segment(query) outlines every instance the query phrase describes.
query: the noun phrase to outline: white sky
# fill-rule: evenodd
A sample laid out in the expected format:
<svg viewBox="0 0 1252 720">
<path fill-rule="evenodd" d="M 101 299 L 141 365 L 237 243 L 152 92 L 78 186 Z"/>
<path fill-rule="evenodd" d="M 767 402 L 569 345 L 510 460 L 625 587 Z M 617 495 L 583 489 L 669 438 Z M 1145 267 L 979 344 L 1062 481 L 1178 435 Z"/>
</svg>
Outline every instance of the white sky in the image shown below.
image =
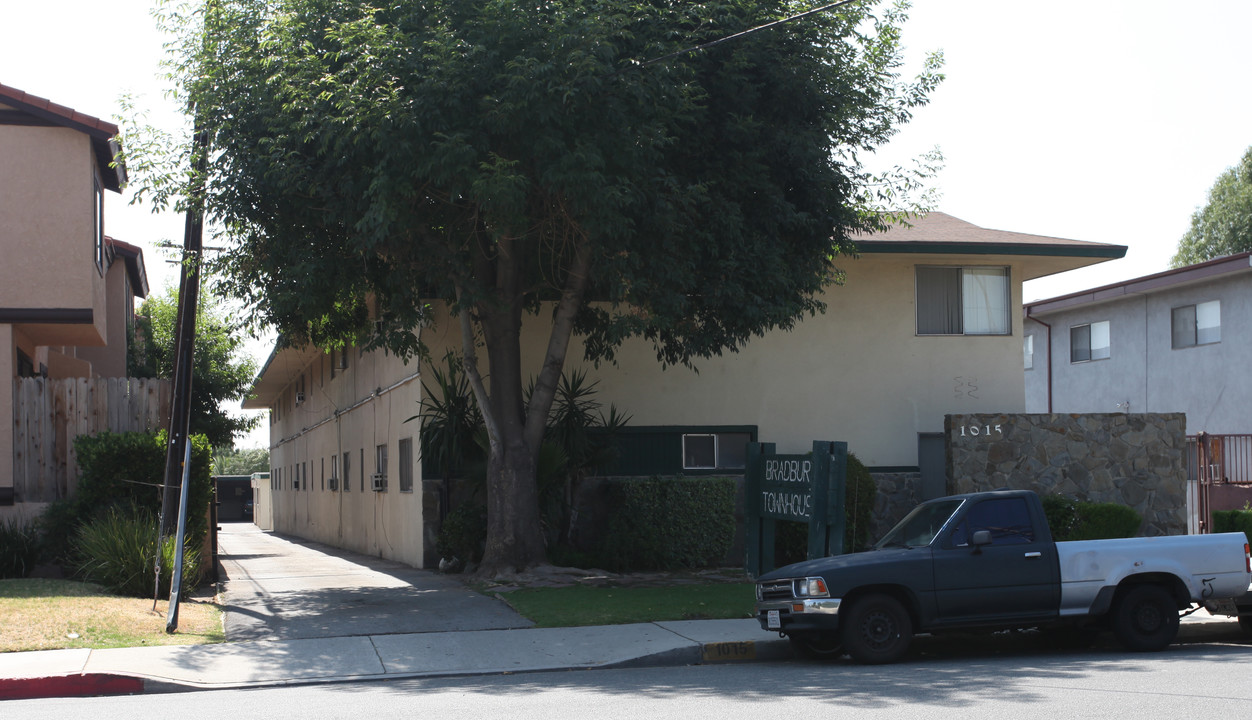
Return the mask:
<svg viewBox="0 0 1252 720">
<path fill-rule="evenodd" d="M 996 0 L 916 0 L 902 37 L 910 52 L 909 73 L 919 70 L 921 52 L 942 49 L 947 80 L 874 164 L 903 162 L 937 145 L 945 153 L 945 168 L 935 183 L 943 196 L 936 208 L 982 227 L 1129 246 L 1126 258 L 1026 284 L 1025 299 L 1031 301 L 1165 270 L 1194 210 L 1203 205 L 1212 182 L 1252 144 L 1252 93 L 1247 92 L 1250 65 L 1245 34 L 1252 23 L 1250 0 L 1054 0 L 1045 4 Z M 177 109 L 164 97 L 159 65 L 164 41 L 148 13 L 150 0 L 0 0 L 0 21 L 6 31 L 0 45 L 0 82 L 95 116 L 115 121 L 122 93 L 139 96 L 152 123 L 172 126 L 179 121 Z M 147 207 L 128 206 L 129 195 L 106 198 L 106 232 L 143 249 L 153 291 L 178 282 L 176 269 L 154 245 L 162 241 L 182 243 L 182 219 L 150 215 Z M 269 353 L 264 340 L 249 347 L 260 363 Z M 263 431 L 240 443 L 245 447 L 267 444 Z"/>
</svg>

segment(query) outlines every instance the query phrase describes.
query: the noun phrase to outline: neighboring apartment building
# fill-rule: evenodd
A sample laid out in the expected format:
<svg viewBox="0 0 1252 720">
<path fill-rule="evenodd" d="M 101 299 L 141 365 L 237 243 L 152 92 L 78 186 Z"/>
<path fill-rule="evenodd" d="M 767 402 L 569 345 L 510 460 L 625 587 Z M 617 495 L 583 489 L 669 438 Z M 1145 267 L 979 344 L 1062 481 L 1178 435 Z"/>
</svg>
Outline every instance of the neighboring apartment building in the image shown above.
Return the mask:
<svg viewBox="0 0 1252 720">
<path fill-rule="evenodd" d="M 1249 375 L 1249 360 L 1252 356 L 1252 261 L 1246 252 L 1214 260 L 1028 304 L 1024 308 L 1025 411 L 1029 412 L 1090 413 L 1131 412 L 1186 412 L 1188 433 L 1252 434 L 1252 379 Z"/>
<path fill-rule="evenodd" d="M 0 265 L 0 379 L 0 407 L 12 419 L 14 378 L 36 376 L 53 378 L 126 376 L 127 325 L 132 321 L 135 297 L 144 297 L 148 290 L 141 250 L 107 236 L 104 225 L 105 191 L 119 193 L 126 180 L 124 167 L 115 163 L 119 151 L 116 126 L 0 83 L 0 250 L 5 256 Z M 0 431 L 0 505 L 13 503 L 13 434 Z"/>
<path fill-rule="evenodd" d="M 596 399 L 632 416 L 615 474 L 742 474 L 745 441 L 775 442 L 780 452 L 807 453 L 813 440 L 840 440 L 879 476 L 910 484 L 916 497 L 944 493 L 944 416 L 949 413 L 1023 412 L 1022 282 L 1124 256 L 1125 247 L 984 229 L 941 213 L 932 213 L 901 228 L 860 241 L 860 257 L 838 259 L 847 281 L 826 291 L 827 313 L 801 321 L 791 332 L 773 332 L 734 353 L 696 362 L 698 373 L 678 366 L 662 370 L 649 343 L 634 340 L 619 350 L 616 364 L 583 368 L 599 383 Z M 418 412 L 423 368 L 381 353 L 334 353 L 290 348 L 275 351 L 258 377 L 245 408 L 271 409 L 271 490 L 274 530 L 420 566 L 429 561 L 427 523 L 439 516 L 434 493 L 423 494 L 416 422 L 403 422 Z M 461 348 L 459 327 L 444 317 L 421 333 L 434 359 Z M 537 368 L 543 357 L 548 328 L 539 314 L 524 331 L 523 353 Z M 576 338 L 566 372 L 581 366 Z"/>
</svg>

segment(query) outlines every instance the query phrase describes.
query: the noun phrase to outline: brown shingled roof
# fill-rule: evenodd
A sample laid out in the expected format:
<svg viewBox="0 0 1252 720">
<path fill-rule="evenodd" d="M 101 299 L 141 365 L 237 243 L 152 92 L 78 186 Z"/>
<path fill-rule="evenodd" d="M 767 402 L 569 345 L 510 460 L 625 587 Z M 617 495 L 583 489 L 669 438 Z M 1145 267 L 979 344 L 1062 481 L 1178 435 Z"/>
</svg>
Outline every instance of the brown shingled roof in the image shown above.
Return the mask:
<svg viewBox="0 0 1252 720">
<path fill-rule="evenodd" d="M 0 83 L 0 104 L 9 105 L 41 121 L 82 132 L 90 137 L 92 145 L 106 188 L 119 193 L 126 180 L 125 166 L 118 162 L 116 167 L 109 167 L 116 162 L 121 148 L 114 139 L 120 132 L 116 125 L 7 85 Z"/>
<path fill-rule="evenodd" d="M 863 252 L 958 252 L 962 249 L 977 252 L 979 248 L 995 248 L 1012 253 L 1035 252 L 1049 254 L 1100 257 L 1111 259 L 1123 257 L 1126 251 L 1124 246 L 989 229 L 983 228 L 941 212 L 930 212 L 923 216 L 908 218 L 909 226 L 895 225 L 884 232 L 856 239 L 857 246 Z"/>
</svg>

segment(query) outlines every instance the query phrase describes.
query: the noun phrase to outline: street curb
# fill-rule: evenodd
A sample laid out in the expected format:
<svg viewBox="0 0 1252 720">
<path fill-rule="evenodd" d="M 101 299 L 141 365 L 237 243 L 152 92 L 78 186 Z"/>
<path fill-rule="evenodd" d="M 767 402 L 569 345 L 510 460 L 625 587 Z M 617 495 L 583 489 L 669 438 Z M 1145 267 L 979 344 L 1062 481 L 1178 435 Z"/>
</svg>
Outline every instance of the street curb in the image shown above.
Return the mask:
<svg viewBox="0 0 1252 720">
<path fill-rule="evenodd" d="M 145 680 L 135 677 L 107 674 L 80 674 L 74 675 L 33 678 L 0 679 L 0 700 L 21 699 L 37 699 L 59 697 L 81 697 L 140 694 L 145 692 Z"/>
</svg>

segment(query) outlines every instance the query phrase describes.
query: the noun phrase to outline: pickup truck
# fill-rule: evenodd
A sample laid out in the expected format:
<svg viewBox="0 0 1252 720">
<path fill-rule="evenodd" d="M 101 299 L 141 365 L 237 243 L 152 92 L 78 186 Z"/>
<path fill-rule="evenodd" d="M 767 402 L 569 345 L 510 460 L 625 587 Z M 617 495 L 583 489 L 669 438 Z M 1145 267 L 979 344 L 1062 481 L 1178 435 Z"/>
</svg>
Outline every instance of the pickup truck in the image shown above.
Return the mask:
<svg viewBox="0 0 1252 720">
<path fill-rule="evenodd" d="M 1192 606 L 1240 597 L 1249 591 L 1252 559 L 1243 533 L 1053 542 L 1040 499 L 1030 491 L 994 491 L 938 498 L 918 505 L 869 551 L 798 562 L 764 574 L 756 580 L 756 614 L 762 628 L 787 636 L 798 651 L 809 656 L 849 654 L 854 661 L 871 664 L 895 662 L 906 653 L 914 632 L 1039 627 L 1086 639 L 1108 628 L 1125 648 L 1137 651 L 1159 650 L 1172 643 L 1178 632 L 1180 612 Z"/>
</svg>

